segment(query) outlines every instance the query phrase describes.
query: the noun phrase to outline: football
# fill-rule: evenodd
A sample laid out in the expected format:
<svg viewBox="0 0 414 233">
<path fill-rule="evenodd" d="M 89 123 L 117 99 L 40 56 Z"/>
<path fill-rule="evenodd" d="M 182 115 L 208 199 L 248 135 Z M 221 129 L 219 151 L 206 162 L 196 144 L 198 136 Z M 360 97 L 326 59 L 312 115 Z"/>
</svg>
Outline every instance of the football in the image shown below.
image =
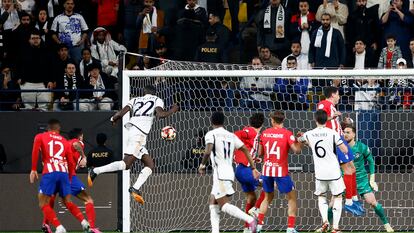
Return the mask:
<svg viewBox="0 0 414 233">
<path fill-rule="evenodd" d="M 176 131 L 174 127 L 170 126 L 167 126 L 161 129 L 161 136 L 164 140 L 171 141 L 175 139 L 176 135 Z"/>
</svg>

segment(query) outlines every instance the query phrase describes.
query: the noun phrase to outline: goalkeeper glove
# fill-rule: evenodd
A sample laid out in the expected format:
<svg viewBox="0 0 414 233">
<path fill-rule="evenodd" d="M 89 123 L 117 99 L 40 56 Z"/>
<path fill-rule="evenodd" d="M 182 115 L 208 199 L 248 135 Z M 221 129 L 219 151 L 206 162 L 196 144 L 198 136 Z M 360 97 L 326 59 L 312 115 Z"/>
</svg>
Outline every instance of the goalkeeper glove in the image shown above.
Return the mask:
<svg viewBox="0 0 414 233">
<path fill-rule="evenodd" d="M 375 191 L 378 191 L 378 186 L 376 182 L 375 181 L 375 174 L 371 174 L 370 177 L 370 184 L 371 188 Z"/>
</svg>

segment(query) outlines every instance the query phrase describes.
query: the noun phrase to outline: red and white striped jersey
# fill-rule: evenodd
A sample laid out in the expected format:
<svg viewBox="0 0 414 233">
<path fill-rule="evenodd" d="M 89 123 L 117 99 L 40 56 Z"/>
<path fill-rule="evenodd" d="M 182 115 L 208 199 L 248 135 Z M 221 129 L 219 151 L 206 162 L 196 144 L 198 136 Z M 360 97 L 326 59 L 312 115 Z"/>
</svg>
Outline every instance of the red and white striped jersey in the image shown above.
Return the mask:
<svg viewBox="0 0 414 233">
<path fill-rule="evenodd" d="M 263 132 L 260 137 L 260 144 L 263 148 L 264 157 L 264 161 L 262 173 L 264 176 L 275 177 L 283 177 L 288 175 L 288 152 L 290 148 L 290 145 L 296 142 L 296 140 L 292 132 L 284 128 L 269 128 L 264 131 Z"/>
<path fill-rule="evenodd" d="M 327 100 L 322 100 L 324 101 L 319 102 L 317 106 L 317 109 L 320 110 L 324 110 L 330 118 L 334 117 L 335 112 L 337 112 L 335 105 L 331 102 Z M 327 121 L 326 126 L 328 128 L 332 129 L 337 132 L 341 135 L 343 135 L 343 132 L 338 117 L 335 118 Z"/>
<path fill-rule="evenodd" d="M 244 144 L 250 152 L 251 155 L 254 160 L 256 154 L 258 143 L 258 134 L 255 129 L 254 127 L 246 126 L 241 130 L 237 131 L 234 133 Z M 247 159 L 241 150 L 237 150 L 233 153 L 235 154 L 235 158 L 234 159 L 237 164 L 242 164 L 246 166 L 250 166 L 250 165 Z"/>
<path fill-rule="evenodd" d="M 54 172 L 64 172 L 68 173 L 68 162 L 71 158 L 70 151 L 68 147 L 68 143 L 66 139 L 58 133 L 49 131 L 42 133 L 36 135 L 34 140 L 32 152 L 32 170 L 35 171 L 37 170 L 37 165 L 39 153 L 40 152 L 42 153 L 42 157 L 43 169 L 42 174 Z"/>
</svg>

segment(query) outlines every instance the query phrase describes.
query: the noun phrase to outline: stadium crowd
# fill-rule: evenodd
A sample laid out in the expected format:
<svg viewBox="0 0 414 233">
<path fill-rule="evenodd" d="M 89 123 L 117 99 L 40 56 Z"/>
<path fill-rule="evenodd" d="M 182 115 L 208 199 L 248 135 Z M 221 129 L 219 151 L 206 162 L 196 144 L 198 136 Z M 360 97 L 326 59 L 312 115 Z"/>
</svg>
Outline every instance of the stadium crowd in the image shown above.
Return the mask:
<svg viewBox="0 0 414 233">
<path fill-rule="evenodd" d="M 355 69 L 376 68 L 384 69 L 413 67 L 414 57 L 414 4 L 406 0 L 259 0 L 240 1 L 236 0 L 183 0 L 177 1 L 152 0 L 1 0 L 0 25 L 0 61 L 1 65 L 0 110 L 32 109 L 62 111 L 75 109 L 82 111 L 117 109 L 118 54 L 124 51 L 141 53 L 145 58 L 127 57 L 127 69 L 150 69 L 169 59 L 183 61 L 219 63 L 253 64 L 258 63 L 262 66 L 285 69 L 340 68 L 351 68 Z M 314 86 L 334 85 L 339 86 L 343 85 L 367 88 L 385 87 L 398 88 L 410 88 L 392 94 L 399 97 L 398 104 L 405 108 L 411 108 L 413 79 L 402 80 L 392 78 L 384 82 L 356 80 L 352 84 L 336 80 Z M 296 80 L 278 79 L 264 85 L 264 89 L 272 89 L 279 97 L 294 94 L 306 104 L 306 88 L 313 85 L 307 80 Z M 237 81 L 236 87 L 255 92 L 262 84 L 257 81 L 242 79 Z M 251 106 L 248 98 L 241 100 L 243 106 Z M 371 95 L 367 92 L 361 98 Z M 35 89 L 40 92 L 26 91 Z M 273 100 L 267 95 L 266 99 Z"/>
</svg>

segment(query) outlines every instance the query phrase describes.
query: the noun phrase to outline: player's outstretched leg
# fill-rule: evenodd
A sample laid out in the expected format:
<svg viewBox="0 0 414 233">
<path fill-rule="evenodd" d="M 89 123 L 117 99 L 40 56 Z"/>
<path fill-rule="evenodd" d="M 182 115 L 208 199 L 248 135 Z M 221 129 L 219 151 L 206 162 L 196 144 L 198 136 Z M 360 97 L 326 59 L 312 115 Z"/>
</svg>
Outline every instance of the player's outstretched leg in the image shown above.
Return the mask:
<svg viewBox="0 0 414 233">
<path fill-rule="evenodd" d="M 263 189 L 262 188 L 259 196 L 259 197 L 256 202 L 254 207 L 250 209 L 248 213 L 253 216 L 253 217 L 258 218 L 258 215 L 260 211 L 261 202 L 262 203 L 265 197 L 265 193 Z"/>
<path fill-rule="evenodd" d="M 297 197 L 296 190 L 293 190 L 288 193 L 287 193 L 286 197 L 288 202 L 288 223 L 287 225 L 288 227 L 286 232 L 289 233 L 297 233 L 297 232 L 295 228 L 295 222 L 297 210 Z"/>
<path fill-rule="evenodd" d="M 131 186 L 129 190 L 134 200 L 141 204 L 144 204 L 144 200 L 140 191 L 140 189 L 145 182 L 152 173 L 155 167 L 153 159 L 147 154 L 144 154 L 141 159 L 141 160 L 144 165 L 144 167 L 140 172 L 136 181 L 132 187 Z"/>
<path fill-rule="evenodd" d="M 77 194 L 77 197 L 85 203 L 85 210 L 86 214 L 90 227 L 90 232 L 95 233 L 101 233 L 99 229 L 95 226 L 96 215 L 94 207 L 94 203 L 92 198 L 86 191 L 82 190 L 81 192 Z"/>
<path fill-rule="evenodd" d="M 42 226 L 41 228 L 42 232 L 47 233 L 52 233 L 52 231 L 48 221 L 44 215 L 44 217 L 42 222 Z M 52 209 L 54 208 L 55 196 L 54 194 L 53 196 L 51 196 L 49 201 L 49 205 Z"/>
<path fill-rule="evenodd" d="M 82 228 L 85 233 L 89 233 L 90 226 L 89 223 L 84 217 L 78 206 L 71 202 L 70 195 L 68 195 L 64 197 L 63 196 L 62 200 L 64 204 L 69 211 L 81 224 Z"/>
<path fill-rule="evenodd" d="M 44 194 L 40 193 L 38 194 L 39 206 L 41 210 L 42 210 L 43 214 L 46 219 L 46 221 L 56 227 L 56 232 L 65 233 L 66 231 L 64 227 L 61 224 L 56 215 L 55 211 L 51 208 L 49 204 L 50 198 L 51 197 Z"/>
<path fill-rule="evenodd" d="M 137 158 L 130 154 L 125 154 L 125 155 L 124 159 L 120 161 L 116 161 L 106 165 L 100 167 L 96 167 L 88 170 L 88 186 L 91 187 L 93 186 L 93 183 L 97 176 L 97 175 L 110 172 L 124 170 L 128 170 L 137 159 Z"/>
<path fill-rule="evenodd" d="M 325 195 L 319 195 L 318 198 L 318 205 L 319 209 L 322 219 L 322 227 L 316 230 L 316 232 L 327 232 L 329 228 L 328 214 L 328 210 L 329 206 L 327 199 Z"/>
<path fill-rule="evenodd" d="M 349 162 L 341 164 L 341 167 L 344 173 L 343 178 L 346 187 L 345 194 L 345 211 L 349 212 L 354 215 L 357 216 L 362 216 L 364 213 L 360 210 L 364 210 L 363 209 L 359 201 L 358 201 L 354 201 L 356 196 L 356 200 L 357 200 L 357 196 L 353 194 L 357 193 L 356 186 L 355 187 L 356 182 L 354 174 L 355 174 L 355 168 L 352 161 Z"/>
<path fill-rule="evenodd" d="M 335 196 L 334 197 L 334 201 L 332 210 L 333 212 L 333 228 L 332 232 L 337 233 L 341 232 L 340 231 L 339 228 L 339 224 L 341 216 L 342 210 L 342 194 L 339 195 Z M 327 213 L 327 208 L 325 212 Z"/>
<path fill-rule="evenodd" d="M 249 222 L 249 229 L 252 233 L 256 233 L 256 220 L 251 216 L 246 213 L 237 207 L 229 203 L 229 200 L 227 196 L 222 197 L 216 200 L 220 207 L 222 212 L 226 213 L 245 222 Z"/>
<path fill-rule="evenodd" d="M 248 212 L 253 208 L 256 201 L 256 195 L 254 191 L 249 191 L 251 192 L 245 192 L 246 198 L 246 202 L 245 211 L 247 214 L 251 214 Z M 249 233 L 250 231 L 248 227 L 249 227 L 249 223 L 247 222 L 245 222 L 244 225 L 244 233 Z M 253 214 L 252 216 L 254 217 Z"/>
<path fill-rule="evenodd" d="M 219 233 L 220 214 L 220 207 L 216 201 L 213 195 L 211 195 L 210 199 L 210 203 L 209 207 L 210 211 L 211 231 L 211 233 Z"/>
<path fill-rule="evenodd" d="M 381 204 L 377 202 L 377 201 L 374 194 L 371 192 L 363 194 L 363 196 L 365 200 L 374 210 L 377 215 L 380 219 L 384 225 L 385 230 L 388 232 L 394 232 L 394 231 L 390 224 L 383 208 Z"/>
</svg>

